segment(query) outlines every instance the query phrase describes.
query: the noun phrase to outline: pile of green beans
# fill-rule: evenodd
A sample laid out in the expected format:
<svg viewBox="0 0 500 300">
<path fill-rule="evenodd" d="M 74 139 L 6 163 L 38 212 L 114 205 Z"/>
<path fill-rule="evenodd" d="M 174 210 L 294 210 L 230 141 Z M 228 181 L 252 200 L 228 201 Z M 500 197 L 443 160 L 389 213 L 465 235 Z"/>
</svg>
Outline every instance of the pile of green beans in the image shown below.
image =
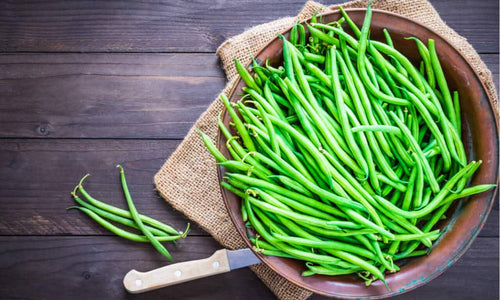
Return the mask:
<svg viewBox="0 0 500 300">
<path fill-rule="evenodd" d="M 82 184 L 89 174 L 85 175 L 71 193 L 74 199 L 80 206 L 72 206 L 67 209 L 77 209 L 85 213 L 99 224 L 116 235 L 129 240 L 137 242 L 150 242 L 157 250 L 161 254 L 173 262 L 173 259 L 168 251 L 160 242 L 170 241 L 174 242 L 179 239 L 187 236 L 190 226 L 189 222 L 184 231 L 178 231 L 171 226 L 144 215 L 139 214 L 131 198 L 126 180 L 124 171 L 122 166 L 118 165 L 123 190 L 129 209 L 125 210 L 108 204 L 92 197 L 84 188 Z M 111 223 L 110 221 L 138 230 L 143 235 L 128 231 Z M 77 191 L 82 195 L 83 199 L 78 196 Z"/>
<path fill-rule="evenodd" d="M 388 31 L 384 31 L 386 43 L 369 40 L 371 9 L 369 5 L 363 25 L 359 29 L 341 7 L 342 19 L 325 25 L 315 17 L 306 25 L 295 23 L 287 40 L 283 35 L 283 65 L 278 68 L 253 60 L 253 75 L 235 58 L 236 68 L 246 85 L 239 100 L 231 104 L 224 93 L 220 97 L 231 119 L 229 129 L 219 117 L 218 123 L 231 158 L 225 158 L 206 134 L 199 132 L 207 148 L 226 171 L 221 185 L 241 198 L 242 218 L 258 235 L 248 235 L 256 250 L 268 255 L 295 258 L 306 262 L 303 277 L 316 274 L 333 275 L 357 273 L 368 285 L 375 280 L 385 281 L 384 273 L 399 271 L 397 260 L 427 254 L 443 232 L 435 227 L 455 200 L 486 191 L 496 185 L 486 184 L 467 187 L 467 183 L 481 164 L 481 160 L 468 162 L 461 138 L 461 122 L 458 92 L 450 92 L 432 39 L 425 43 L 413 37 L 423 60 L 418 68 L 394 47 Z M 306 26 L 310 36 L 306 36 Z"/>
</svg>

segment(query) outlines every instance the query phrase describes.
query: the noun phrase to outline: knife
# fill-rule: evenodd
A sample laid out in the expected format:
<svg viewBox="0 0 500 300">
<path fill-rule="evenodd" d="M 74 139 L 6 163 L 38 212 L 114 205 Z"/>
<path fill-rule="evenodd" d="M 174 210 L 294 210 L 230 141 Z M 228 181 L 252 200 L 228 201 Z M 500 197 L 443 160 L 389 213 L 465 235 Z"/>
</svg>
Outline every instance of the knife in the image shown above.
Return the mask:
<svg viewBox="0 0 500 300">
<path fill-rule="evenodd" d="M 247 249 L 233 250 L 222 249 L 217 251 L 210 257 L 203 259 L 177 263 L 146 272 L 141 272 L 134 270 L 129 271 L 124 277 L 123 282 L 125 289 L 131 293 L 141 293 L 205 277 L 228 272 L 232 270 L 258 264 L 262 262 L 248 247 Z"/>
</svg>

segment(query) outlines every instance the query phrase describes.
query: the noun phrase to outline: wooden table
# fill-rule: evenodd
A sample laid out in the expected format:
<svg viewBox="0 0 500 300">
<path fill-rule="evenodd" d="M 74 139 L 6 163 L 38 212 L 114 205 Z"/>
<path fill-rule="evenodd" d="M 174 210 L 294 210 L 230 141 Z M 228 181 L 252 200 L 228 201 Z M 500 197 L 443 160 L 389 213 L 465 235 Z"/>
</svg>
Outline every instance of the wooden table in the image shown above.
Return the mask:
<svg viewBox="0 0 500 300">
<path fill-rule="evenodd" d="M 122 286 L 123 275 L 131 268 L 146 270 L 162 266 L 167 262 L 148 244 L 136 244 L 113 236 L 77 211 L 65 211 L 73 202 L 69 193 L 83 174 L 92 173 L 85 186 L 91 193 L 115 205 L 125 206 L 115 165 L 121 162 L 126 169 L 131 190 L 140 211 L 180 228 L 189 221 L 180 213 L 175 211 L 155 193 L 152 177 L 181 141 L 193 123 L 225 85 L 225 78 L 214 52 L 224 40 L 254 25 L 297 13 L 303 5 L 303 1 L 205 1 L 189 2 L 177 0 L 163 3 L 159 1 L 72 1 L 37 3 L 30 1 L 1 1 L 0 10 L 0 299 L 273 299 L 273 295 L 248 268 L 141 295 L 127 295 Z M 484 228 L 467 253 L 441 276 L 425 286 L 398 297 L 402 299 L 498 299 L 498 202 Z M 471 42 L 494 74 L 495 82 L 499 79 L 498 1 L 441 0 L 432 2 L 447 23 Z M 197 226 L 193 226 L 189 237 L 175 246 L 167 246 L 178 262 L 207 257 L 221 246 Z"/>
</svg>

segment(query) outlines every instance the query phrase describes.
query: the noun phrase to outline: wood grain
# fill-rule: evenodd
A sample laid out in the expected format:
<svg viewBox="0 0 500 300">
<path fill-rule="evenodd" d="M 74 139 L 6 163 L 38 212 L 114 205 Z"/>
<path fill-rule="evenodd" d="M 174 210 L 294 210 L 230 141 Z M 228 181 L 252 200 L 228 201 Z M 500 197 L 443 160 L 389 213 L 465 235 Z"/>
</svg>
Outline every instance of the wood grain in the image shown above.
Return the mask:
<svg viewBox="0 0 500 300">
<path fill-rule="evenodd" d="M 303 0 L 281 2 L 260 0 L 256 1 L 239 0 L 233 1 L 134 1 L 59 1 L 46 2 L 41 8 L 37 2 L 25 1 L 3 1 L 0 5 L 0 51 L 5 52 L 188 52 L 215 52 L 216 48 L 226 39 L 241 32 L 250 27 L 283 17 L 296 15 L 304 4 Z M 479 52 L 498 53 L 498 42 L 491 36 L 498 36 L 498 1 L 437 0 L 432 2 L 445 22 L 460 34 L 464 35 Z M 327 3 L 332 4 L 345 2 L 341 0 L 334 0 Z"/>
<path fill-rule="evenodd" d="M 0 98 L 9 101 L 0 101 L 0 137 L 83 137 L 102 138 L 106 137 L 121 138 L 183 138 L 192 125 L 225 85 L 225 80 L 215 55 L 209 54 L 26 54 L 22 55 L 0 55 Z"/>
<path fill-rule="evenodd" d="M 8 101 L 0 101 L 0 137 L 75 138 L 165 138 L 182 139 L 194 123 L 225 85 L 225 79 L 215 55 L 208 54 L 11 54 L 0 55 L 0 99 L 8 99 Z M 498 86 L 498 54 L 483 54 L 482 58 L 494 74 L 495 81 Z"/>
<path fill-rule="evenodd" d="M 171 263 L 155 251 L 150 244 L 135 243 L 111 237 L 0 237 L 0 299 L 54 299 L 56 294 L 58 299 L 208 299 L 273 299 L 272 294 L 250 269 L 245 268 L 222 274 L 138 295 L 127 294 L 122 283 L 124 275 L 132 269 L 148 271 Z M 222 247 L 210 237 L 190 237 L 179 242 L 177 247 L 167 242 L 166 246 L 177 262 L 205 258 Z"/>
<path fill-rule="evenodd" d="M 116 164 L 120 163 L 124 166 L 132 195 L 139 210 L 145 214 L 171 224 L 181 230 L 188 221 L 183 215 L 175 210 L 156 194 L 152 178 L 164 161 L 176 148 L 180 141 L 164 140 L 105 140 L 53 139 L 49 140 L 37 139 L 5 139 L 0 142 L 0 235 L 85 235 L 110 234 L 82 213 L 75 211 L 66 211 L 65 208 L 74 204 L 69 193 L 83 175 L 90 172 L 92 175 L 85 183 L 86 190 L 96 197 L 117 206 L 126 207 L 122 193 Z M 498 201 L 479 236 L 498 237 Z M 194 225 L 191 234 L 207 234 Z"/>
<path fill-rule="evenodd" d="M 86 190 L 96 198 L 116 206 L 127 208 L 120 183 L 119 174 L 116 166 L 119 162 L 125 169 L 132 197 L 139 211 L 147 215 L 169 224 L 178 229 L 183 229 L 189 220 L 170 206 L 155 191 L 152 177 L 181 141 L 162 140 L 71 140 L 1 140 L 0 148 L 0 235 L 81 235 L 112 234 L 90 220 L 85 214 L 72 210 L 67 212 L 65 208 L 75 204 L 70 193 L 83 175 L 92 173 L 85 183 Z M 207 234 L 193 223 L 191 234 Z"/>
<path fill-rule="evenodd" d="M 273 295 L 252 271 L 246 268 L 141 295 L 127 295 L 122 286 L 123 275 L 132 268 L 145 271 L 165 265 L 166 261 L 147 243 L 135 243 L 113 236 L 80 212 L 64 210 L 74 203 L 69 194 L 81 176 L 88 172 L 93 173 L 84 186 L 96 197 L 118 206 L 126 207 L 115 164 L 123 163 L 137 208 L 144 213 L 181 229 L 189 221 L 156 194 L 152 178 L 162 164 L 171 154 L 196 120 L 225 85 L 225 77 L 214 52 L 223 41 L 255 25 L 297 14 L 305 0 L 279 1 L 249 0 L 187 1 L 122 1 L 56 0 L 42 3 L 23 1 L 0 1 L 0 299 L 275 299 Z M 498 299 L 499 210 L 497 201 L 480 235 L 461 259 L 438 278 L 424 286 L 394 299 Z M 492 72 L 497 90 L 499 80 L 498 1 L 432 0 L 433 4 L 445 22 L 473 45 Z M 165 244 L 177 262 L 207 257 L 222 247 L 198 226 L 193 224 L 190 236 L 175 245 Z M 328 4 L 340 3 L 344 0 L 332 0 Z M 314 300 L 327 299 L 313 295 Z"/>
<path fill-rule="evenodd" d="M 134 243 L 111 237 L 0 237 L 0 296 L 5 299 L 50 299 L 56 295 L 60 299 L 127 299 L 133 296 L 126 293 L 122 286 L 123 275 L 131 269 L 148 270 L 166 265 L 167 261 L 154 251 L 150 245 Z M 498 238 L 478 238 L 466 254 L 443 274 L 426 285 L 395 298 L 396 299 L 476 299 L 476 295 L 481 295 L 481 300 L 498 299 Z M 249 269 L 241 269 L 228 273 L 162 289 L 141 295 L 133 295 L 134 299 L 273 299 L 273 295 Z M 183 261 L 207 257 L 221 247 L 210 237 L 191 237 L 179 242 L 178 247 L 167 245 L 176 261 Z M 319 296 L 312 296 L 312 300 L 327 299 Z"/>
</svg>

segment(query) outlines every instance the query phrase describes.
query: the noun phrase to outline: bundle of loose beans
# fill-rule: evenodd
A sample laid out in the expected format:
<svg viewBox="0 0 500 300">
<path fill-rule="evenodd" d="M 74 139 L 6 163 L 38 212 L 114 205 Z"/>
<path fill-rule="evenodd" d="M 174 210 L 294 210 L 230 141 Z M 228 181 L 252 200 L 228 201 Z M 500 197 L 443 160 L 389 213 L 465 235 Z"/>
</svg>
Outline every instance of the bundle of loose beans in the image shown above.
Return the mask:
<svg viewBox="0 0 500 300">
<path fill-rule="evenodd" d="M 298 23 L 292 28 L 289 40 L 282 36 L 283 50 L 283 65 L 277 68 L 252 62 L 253 77 L 236 58 L 236 68 L 247 86 L 243 88 L 244 95 L 235 103 L 230 103 L 225 94 L 220 95 L 235 130 L 226 127 L 220 118 L 218 123 L 232 158 L 227 158 L 218 150 L 208 136 L 200 132 L 206 146 L 226 172 L 222 186 L 240 197 L 243 220 L 258 234 L 249 237 L 256 249 L 264 254 L 298 259 L 306 262 L 303 277 L 315 274 L 334 275 L 357 273 L 368 285 L 374 280 L 384 280 L 384 272 L 398 272 L 397 261 L 404 258 L 426 255 L 442 232 L 434 227 L 441 220 L 454 200 L 485 191 L 496 185 L 488 184 L 466 187 L 468 181 L 480 165 L 481 161 L 468 162 L 462 142 L 459 98 L 457 92 L 450 92 L 432 39 L 424 42 L 414 38 L 422 59 L 418 68 L 393 46 L 389 32 L 384 31 L 386 43 L 369 39 L 371 10 L 368 6 L 362 29 L 358 28 L 341 7 L 342 19 L 325 25 L 315 15 L 307 26 L 308 38 L 304 26 Z M 343 28 L 349 26 L 352 36 Z"/>
<path fill-rule="evenodd" d="M 174 261 L 169 252 L 160 242 L 164 242 L 169 241 L 173 242 L 181 238 L 185 238 L 187 236 L 190 226 L 189 222 L 184 232 L 178 231 L 171 226 L 150 217 L 138 213 L 129 191 L 123 167 L 118 165 L 122 187 L 127 203 L 129 210 L 125 210 L 98 200 L 93 197 L 87 192 L 83 186 L 83 182 L 90 174 L 85 175 L 71 193 L 74 199 L 80 206 L 72 206 L 67 209 L 78 209 L 86 214 L 99 224 L 116 235 L 129 240 L 137 242 L 150 242 L 156 250 L 172 262 Z M 115 223 L 138 230 L 142 235 L 125 229 L 114 224 Z M 83 200 L 77 193 L 81 193 Z"/>
</svg>

